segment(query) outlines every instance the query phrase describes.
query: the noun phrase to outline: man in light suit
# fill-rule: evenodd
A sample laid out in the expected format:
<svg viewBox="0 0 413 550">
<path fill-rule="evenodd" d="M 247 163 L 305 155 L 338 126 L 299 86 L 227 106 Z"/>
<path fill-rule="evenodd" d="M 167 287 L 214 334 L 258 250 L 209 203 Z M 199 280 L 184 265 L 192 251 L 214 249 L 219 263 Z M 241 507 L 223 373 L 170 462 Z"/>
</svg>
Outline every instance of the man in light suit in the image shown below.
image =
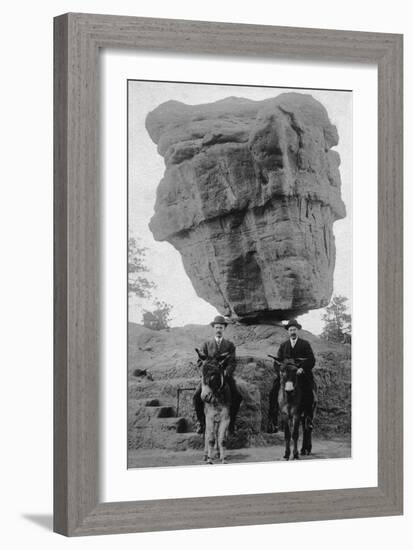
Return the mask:
<svg viewBox="0 0 413 550">
<path fill-rule="evenodd" d="M 214 337 L 203 344 L 201 351 L 203 355 L 212 358 L 227 354 L 226 366 L 225 371 L 226 372 L 225 381 L 229 386 L 231 394 L 230 419 L 229 431 L 232 435 L 234 432 L 236 416 L 238 412 L 242 398 L 237 388 L 233 375 L 236 365 L 236 349 L 234 343 L 223 337 L 225 329 L 228 324 L 224 316 L 218 315 L 210 324 L 214 330 Z M 201 383 L 200 383 L 193 397 L 193 402 L 199 424 L 198 433 L 204 433 L 205 429 L 205 423 L 204 404 L 201 398 Z"/>
<path fill-rule="evenodd" d="M 295 320 L 291 320 L 284 326 L 289 334 L 289 338 L 280 345 L 277 356 L 278 361 L 282 363 L 287 359 L 291 359 L 300 360 L 300 367 L 296 373 L 302 377 L 304 392 L 305 408 L 311 409 L 313 398 L 313 377 L 312 370 L 315 364 L 315 358 L 310 343 L 306 340 L 298 337 L 298 332 L 303 327 Z M 280 385 L 280 376 L 279 369 L 277 368 L 274 383 L 269 396 L 269 424 L 268 431 L 278 431 L 278 396 Z"/>
</svg>

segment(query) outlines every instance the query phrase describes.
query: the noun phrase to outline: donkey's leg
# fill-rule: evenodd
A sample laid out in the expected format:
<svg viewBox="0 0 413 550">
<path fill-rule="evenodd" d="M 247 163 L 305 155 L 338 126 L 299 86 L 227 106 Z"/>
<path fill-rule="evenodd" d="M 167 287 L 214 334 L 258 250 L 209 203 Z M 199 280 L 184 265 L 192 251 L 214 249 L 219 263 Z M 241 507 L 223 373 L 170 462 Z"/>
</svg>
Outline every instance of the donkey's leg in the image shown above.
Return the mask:
<svg viewBox="0 0 413 550">
<path fill-rule="evenodd" d="M 208 454 L 207 463 L 209 464 L 213 464 L 213 460 L 214 446 L 215 440 L 213 432 L 210 432 L 207 437 L 208 437 Z"/>
<path fill-rule="evenodd" d="M 221 461 L 223 464 L 226 463 L 225 456 L 225 443 L 229 426 L 230 420 L 229 414 L 223 416 L 220 423 L 219 427 L 218 438 L 219 452 Z"/>
<path fill-rule="evenodd" d="M 291 435 L 290 424 L 290 420 L 287 414 L 283 414 L 282 419 L 284 427 L 285 449 L 284 459 L 288 460 L 290 456 L 290 445 Z"/>
<path fill-rule="evenodd" d="M 302 426 L 302 434 L 303 432 L 302 444 L 300 452 L 301 455 L 305 455 L 307 452 L 307 436 L 306 423 L 306 419 L 304 415 L 301 420 Z"/>
<path fill-rule="evenodd" d="M 293 455 L 294 459 L 299 459 L 298 444 L 299 430 L 300 422 L 300 418 L 296 413 L 293 417 L 293 435 L 292 433 L 293 441 Z"/>
<path fill-rule="evenodd" d="M 215 428 L 215 424 L 216 423 L 212 422 L 211 428 L 207 435 L 208 439 L 208 462 L 209 464 L 213 464 L 213 460 L 215 444 L 216 439 Z"/>
<path fill-rule="evenodd" d="M 220 421 L 216 422 L 215 423 L 214 428 L 215 437 L 214 456 L 215 459 L 219 459 L 220 457 L 219 435 L 220 425 Z"/>
<path fill-rule="evenodd" d="M 317 404 L 317 396 L 316 389 L 314 386 L 313 395 L 313 402 L 312 411 L 310 419 L 310 424 L 308 428 L 308 433 L 307 454 L 311 454 L 312 450 L 312 434 L 314 422 L 315 414 L 316 416 Z"/>
<path fill-rule="evenodd" d="M 309 401 L 307 410 L 304 416 L 304 422 L 303 427 L 305 435 L 305 454 L 310 455 L 312 451 L 312 437 L 313 423 L 315 416 L 317 405 L 317 389 L 314 381 L 313 384 L 311 399 Z"/>
<path fill-rule="evenodd" d="M 212 457 L 214 444 L 215 440 L 214 435 L 214 426 L 213 415 L 211 415 L 210 411 L 207 411 L 206 414 L 205 440 L 205 461 L 210 464 L 213 464 Z"/>
<path fill-rule="evenodd" d="M 206 434 L 206 428 L 203 435 L 204 441 L 204 455 L 203 459 L 205 463 L 206 462 L 208 461 L 208 444 Z"/>
<path fill-rule="evenodd" d="M 219 460 L 220 456 L 219 437 L 220 422 L 215 422 L 214 425 L 214 442 L 215 440 L 214 447 L 214 458 Z"/>
<path fill-rule="evenodd" d="M 203 436 L 204 440 L 204 461 L 207 462 L 208 458 L 208 439 L 207 435 L 209 431 L 209 421 L 207 411 L 205 411 L 205 427 Z"/>
<path fill-rule="evenodd" d="M 312 452 L 312 430 L 308 430 L 307 437 L 307 453 L 309 456 Z"/>
<path fill-rule="evenodd" d="M 308 455 L 310 455 L 312 451 L 312 434 L 313 418 L 310 418 L 306 419 L 306 425 L 305 423 L 307 437 L 306 440 L 306 450 Z"/>
</svg>

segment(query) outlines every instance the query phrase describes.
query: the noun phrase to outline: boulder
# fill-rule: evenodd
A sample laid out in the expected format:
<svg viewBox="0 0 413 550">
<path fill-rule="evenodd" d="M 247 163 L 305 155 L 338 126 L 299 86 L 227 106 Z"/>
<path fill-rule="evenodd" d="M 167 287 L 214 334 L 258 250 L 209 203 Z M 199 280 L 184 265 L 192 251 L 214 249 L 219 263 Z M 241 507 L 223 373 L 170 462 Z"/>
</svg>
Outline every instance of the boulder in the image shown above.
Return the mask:
<svg viewBox="0 0 413 550">
<path fill-rule="evenodd" d="M 156 240 L 169 242 L 181 253 L 184 267 L 198 295 L 226 316 L 252 323 L 265 323 L 287 319 L 328 304 L 333 291 L 333 275 L 335 263 L 334 221 L 345 216 L 345 207 L 341 198 L 340 161 L 338 153 L 332 149 L 338 142 L 337 130 L 330 122 L 326 109 L 309 94 L 286 93 L 263 101 L 255 101 L 234 97 L 203 105 L 188 105 L 175 101 L 164 102 L 147 116 L 146 127 L 166 165 L 165 173 L 157 189 L 157 197 L 150 228 Z"/>
</svg>

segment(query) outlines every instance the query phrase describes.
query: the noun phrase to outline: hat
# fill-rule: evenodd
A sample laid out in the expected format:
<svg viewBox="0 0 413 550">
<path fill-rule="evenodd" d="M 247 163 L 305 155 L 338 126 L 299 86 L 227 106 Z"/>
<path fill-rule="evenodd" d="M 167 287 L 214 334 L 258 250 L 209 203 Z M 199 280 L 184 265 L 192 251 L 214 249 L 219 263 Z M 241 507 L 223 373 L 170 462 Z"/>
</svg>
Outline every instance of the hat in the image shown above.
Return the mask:
<svg viewBox="0 0 413 550">
<path fill-rule="evenodd" d="M 303 327 L 294 319 L 289 321 L 288 322 L 284 327 L 287 331 L 290 327 L 295 327 L 299 330 Z"/>
<path fill-rule="evenodd" d="M 226 326 L 228 325 L 228 321 L 226 320 L 224 316 L 219 315 L 214 318 L 214 320 L 209 324 L 213 327 L 216 324 L 222 324 Z"/>
</svg>

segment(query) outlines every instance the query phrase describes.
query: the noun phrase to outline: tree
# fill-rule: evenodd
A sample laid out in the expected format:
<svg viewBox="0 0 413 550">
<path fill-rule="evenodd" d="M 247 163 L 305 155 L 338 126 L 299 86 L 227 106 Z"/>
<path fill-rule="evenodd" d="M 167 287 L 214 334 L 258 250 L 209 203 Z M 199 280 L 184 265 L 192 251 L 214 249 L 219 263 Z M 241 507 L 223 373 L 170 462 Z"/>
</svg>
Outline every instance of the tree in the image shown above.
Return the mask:
<svg viewBox="0 0 413 550">
<path fill-rule="evenodd" d="M 154 283 L 146 278 L 143 274 L 149 271 L 145 264 L 146 248 L 138 245 L 137 240 L 131 237 L 128 241 L 128 295 L 134 295 L 140 298 L 151 298 L 151 290 L 155 287 Z"/>
<path fill-rule="evenodd" d="M 153 330 L 160 330 L 168 327 L 171 320 L 171 314 L 172 306 L 156 298 L 152 300 L 152 292 L 156 287 L 155 283 L 148 279 L 145 274 L 149 272 L 149 270 L 145 263 L 147 248 L 140 246 L 135 238 L 128 239 L 128 293 L 129 297 L 139 298 L 139 303 L 135 305 L 142 311 L 143 303 L 147 302 L 151 302 L 154 309 L 150 311 L 143 309 L 143 314 L 142 321 L 144 326 Z"/>
<path fill-rule="evenodd" d="M 169 328 L 169 324 L 171 319 L 171 314 L 172 306 L 162 301 L 155 299 L 154 304 L 156 309 L 152 311 L 144 310 L 142 319 L 143 325 L 147 328 L 154 330 L 161 330 L 167 328 Z"/>
<path fill-rule="evenodd" d="M 329 305 L 327 306 L 322 318 L 324 322 L 324 326 L 321 337 L 331 342 L 342 343 L 345 339 L 345 335 L 351 335 L 351 316 L 347 311 L 347 303 L 348 299 L 344 296 L 336 295 L 332 299 Z"/>
</svg>

